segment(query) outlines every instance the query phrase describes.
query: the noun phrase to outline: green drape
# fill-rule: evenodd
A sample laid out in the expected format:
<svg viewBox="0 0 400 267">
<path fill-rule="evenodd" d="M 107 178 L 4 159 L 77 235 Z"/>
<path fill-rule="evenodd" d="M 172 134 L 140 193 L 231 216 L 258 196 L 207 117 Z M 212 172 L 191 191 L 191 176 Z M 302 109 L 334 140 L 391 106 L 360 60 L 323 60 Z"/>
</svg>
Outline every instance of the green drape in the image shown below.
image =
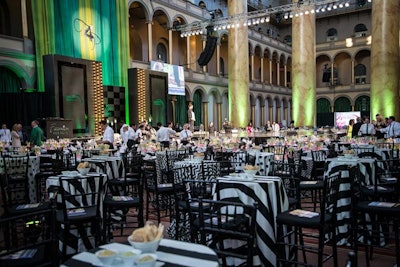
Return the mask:
<svg viewBox="0 0 400 267">
<path fill-rule="evenodd" d="M 49 54 L 54 54 L 97 61 L 101 61 L 103 70 L 103 84 L 128 88 L 127 70 L 129 67 L 129 41 L 128 6 L 125 1 L 109 0 L 36 0 L 32 2 L 32 11 L 35 30 L 35 38 L 37 69 L 38 91 L 44 91 L 44 74 L 42 56 Z M 128 90 L 126 90 L 126 107 L 128 107 Z M 89 26 L 93 37 L 92 39 L 87 31 Z M 130 111 L 126 108 L 126 115 Z"/>
<path fill-rule="evenodd" d="M 14 72 L 7 68 L 1 67 L 0 68 L 0 93 L 11 93 L 20 92 L 21 85 L 21 81 L 20 80 Z"/>
<path fill-rule="evenodd" d="M 199 126 L 202 122 L 202 111 L 201 113 L 202 107 L 202 96 L 200 92 L 198 91 L 197 90 L 194 94 L 193 99 L 193 110 L 195 114 L 196 121 L 195 122 L 195 126 Z"/>
<path fill-rule="evenodd" d="M 346 112 L 351 111 L 351 105 L 350 100 L 345 97 L 339 97 L 335 102 L 334 107 L 334 111 L 337 112 Z"/>
<path fill-rule="evenodd" d="M 188 121 L 187 110 L 186 97 L 184 96 L 176 96 L 175 111 L 175 122 L 180 124 L 181 125 L 182 125 Z"/>
</svg>

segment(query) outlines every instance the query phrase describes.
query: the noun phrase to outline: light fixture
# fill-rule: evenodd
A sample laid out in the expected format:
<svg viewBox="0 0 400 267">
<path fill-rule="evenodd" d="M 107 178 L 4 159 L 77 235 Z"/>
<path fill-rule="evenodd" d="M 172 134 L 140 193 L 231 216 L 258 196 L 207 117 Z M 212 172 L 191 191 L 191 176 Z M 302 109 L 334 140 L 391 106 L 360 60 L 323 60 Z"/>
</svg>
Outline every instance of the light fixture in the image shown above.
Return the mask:
<svg viewBox="0 0 400 267">
<path fill-rule="evenodd" d="M 75 31 L 79 32 L 83 32 L 83 36 L 85 36 L 95 45 L 101 43 L 101 39 L 99 35 L 94 32 L 93 26 L 78 18 L 77 18 L 75 19 L 74 20 L 74 27 Z"/>
</svg>

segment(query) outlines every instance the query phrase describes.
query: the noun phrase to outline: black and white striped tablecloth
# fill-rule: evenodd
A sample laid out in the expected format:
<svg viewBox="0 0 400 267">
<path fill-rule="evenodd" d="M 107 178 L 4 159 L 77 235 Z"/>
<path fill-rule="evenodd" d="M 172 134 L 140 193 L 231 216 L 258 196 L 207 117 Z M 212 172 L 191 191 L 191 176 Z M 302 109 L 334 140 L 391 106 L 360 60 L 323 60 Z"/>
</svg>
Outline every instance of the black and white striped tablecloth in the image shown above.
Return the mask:
<svg viewBox="0 0 400 267">
<path fill-rule="evenodd" d="M 258 249 L 255 254 L 254 263 L 255 266 L 276 266 L 276 246 L 275 248 L 276 224 L 275 219 L 277 214 L 287 210 L 289 206 L 287 195 L 280 177 L 264 176 L 255 176 L 255 179 L 251 181 L 246 181 L 239 176 L 232 175 L 219 178 L 219 195 L 221 200 L 238 197 L 244 204 L 253 204 L 255 201 L 258 202 L 258 206 L 256 222 L 256 231 L 257 247 Z"/>
<path fill-rule="evenodd" d="M 202 245 L 167 239 L 162 239 L 160 245 L 156 253 L 158 258 L 157 262 L 155 266 L 172 267 L 198 267 L 200 266 L 215 267 L 219 266 L 218 258 L 215 252 L 211 249 Z M 83 252 L 74 256 L 68 260 L 61 266 L 68 267 L 103 266 L 93 252 Z M 117 251 L 125 251 L 132 246 L 120 243 L 111 243 L 102 246 L 96 250 L 104 248 L 111 249 Z M 116 267 L 124 265 L 117 258 L 112 265 Z"/>
<path fill-rule="evenodd" d="M 337 205 L 337 226 L 338 232 L 336 238 L 338 241 L 338 245 L 343 245 L 347 243 L 349 238 L 351 234 L 350 230 L 351 218 L 351 182 L 348 170 L 347 171 L 348 166 L 359 166 L 360 174 L 367 184 L 370 184 L 373 179 L 375 164 L 375 159 L 369 158 L 345 158 L 333 158 L 327 159 L 327 163 L 324 176 L 325 177 L 336 174 L 341 173 L 341 179 L 342 179 L 339 190 L 339 199 Z"/>
</svg>

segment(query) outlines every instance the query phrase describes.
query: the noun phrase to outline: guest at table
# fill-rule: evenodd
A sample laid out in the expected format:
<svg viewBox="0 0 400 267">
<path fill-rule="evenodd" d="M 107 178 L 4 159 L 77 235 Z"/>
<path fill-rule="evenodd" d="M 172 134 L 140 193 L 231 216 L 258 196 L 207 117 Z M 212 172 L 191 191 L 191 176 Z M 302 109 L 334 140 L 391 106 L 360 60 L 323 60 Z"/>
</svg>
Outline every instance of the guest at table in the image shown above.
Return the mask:
<svg viewBox="0 0 400 267">
<path fill-rule="evenodd" d="M 209 133 L 210 136 L 214 136 L 215 134 L 215 130 L 214 123 L 211 121 L 209 124 L 209 125 L 208 129 Z"/>
<path fill-rule="evenodd" d="M 353 138 L 357 136 L 358 136 L 359 132 L 360 129 L 362 124 L 363 124 L 361 117 L 357 117 L 356 119 L 356 123 L 353 125 L 352 134 L 352 138 Z"/>
<path fill-rule="evenodd" d="M 386 138 L 400 138 L 400 123 L 396 121 L 394 116 L 390 116 L 388 119 L 388 126 L 384 128 L 379 129 L 380 132 L 384 133 Z"/>
<path fill-rule="evenodd" d="M 44 138 L 43 132 L 41 128 L 39 127 L 39 123 L 37 120 L 33 120 L 31 123 L 32 131 L 31 130 L 30 141 L 30 146 L 32 147 L 36 145 L 36 146 L 40 146 L 42 145 L 42 141 Z"/>
<path fill-rule="evenodd" d="M 124 124 L 122 127 L 122 135 L 121 135 L 123 142 L 124 145 L 125 143 L 127 147 L 130 148 L 132 147 L 136 138 L 136 134 L 133 130 L 128 124 Z"/>
<path fill-rule="evenodd" d="M 187 128 L 189 128 L 189 124 L 187 122 L 185 125 L 184 123 L 183 129 L 180 133 L 180 135 L 179 137 L 182 144 L 184 145 L 188 144 L 192 135 L 191 131 Z"/>
<path fill-rule="evenodd" d="M 2 124 L 0 131 L 0 142 L 9 143 L 11 142 L 11 134 L 9 129 L 8 129 L 6 124 Z"/>
<path fill-rule="evenodd" d="M 274 135 L 279 135 L 280 127 L 278 123 L 277 122 L 273 122 L 272 127 L 272 131 Z"/>
<path fill-rule="evenodd" d="M 375 128 L 373 124 L 371 122 L 370 124 L 370 119 L 371 118 L 367 117 L 364 119 L 364 123 L 361 126 L 359 131 L 360 131 L 362 136 L 371 136 L 375 135 Z"/>
<path fill-rule="evenodd" d="M 378 139 L 383 139 L 385 134 L 378 130 L 386 127 L 386 125 L 384 119 L 380 114 L 376 114 L 375 118 L 376 120 L 374 126 L 375 126 L 376 132 L 375 134 Z"/>
<path fill-rule="evenodd" d="M 102 120 L 100 123 L 101 127 L 103 131 L 103 136 L 102 140 L 97 141 L 98 144 L 108 144 L 110 149 L 113 149 L 114 135 L 114 130 L 109 126 L 105 120 Z"/>
<path fill-rule="evenodd" d="M 136 131 L 137 138 L 137 142 L 140 143 L 142 139 L 143 140 L 145 136 L 145 131 L 144 127 L 146 127 L 142 124 L 139 124 L 138 129 Z"/>
<path fill-rule="evenodd" d="M 354 119 L 350 119 L 349 123 L 347 127 L 347 129 L 346 136 L 350 138 L 352 138 L 353 126 L 355 122 Z"/>
<path fill-rule="evenodd" d="M 161 143 L 161 145 L 165 148 L 169 148 L 171 135 L 172 136 L 176 135 L 176 131 L 175 131 L 172 129 L 173 123 L 169 121 L 167 127 L 163 126 L 162 126 L 161 122 L 158 122 L 157 125 L 159 126 L 159 130 L 158 130 L 156 135 L 157 141 Z"/>
<path fill-rule="evenodd" d="M 157 131 L 149 124 L 148 123 L 145 127 L 146 133 L 146 138 L 149 140 L 155 138 L 156 138 L 156 133 Z"/>
<path fill-rule="evenodd" d="M 11 132 L 12 146 L 14 148 L 20 148 L 21 146 L 21 137 L 18 132 L 19 132 L 20 128 L 19 127 L 20 124 L 14 124 Z M 22 126 L 21 127 L 22 129 Z"/>
<path fill-rule="evenodd" d="M 266 125 L 265 126 L 265 131 L 268 132 L 272 131 L 272 126 L 270 121 L 267 121 Z"/>
</svg>

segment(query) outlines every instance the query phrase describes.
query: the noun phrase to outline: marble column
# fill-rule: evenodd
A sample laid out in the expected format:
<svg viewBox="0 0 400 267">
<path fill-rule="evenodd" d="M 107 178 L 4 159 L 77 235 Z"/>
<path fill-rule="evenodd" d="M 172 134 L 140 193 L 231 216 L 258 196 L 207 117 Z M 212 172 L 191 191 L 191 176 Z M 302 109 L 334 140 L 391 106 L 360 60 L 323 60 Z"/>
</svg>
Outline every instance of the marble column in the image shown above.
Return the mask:
<svg viewBox="0 0 400 267">
<path fill-rule="evenodd" d="M 186 59 L 186 65 L 188 69 L 192 69 L 191 68 L 190 62 L 191 63 L 190 57 L 191 53 L 190 40 L 190 36 L 187 36 L 186 39 L 186 46 L 187 50 Z"/>
<path fill-rule="evenodd" d="M 253 52 L 250 56 L 251 60 L 251 81 L 254 81 L 254 54 Z"/>
<path fill-rule="evenodd" d="M 260 82 L 263 83 L 264 81 L 264 68 L 263 57 L 260 58 L 261 73 L 260 78 Z"/>
<path fill-rule="evenodd" d="M 354 85 L 355 83 L 355 76 L 354 78 L 355 74 L 354 69 L 355 65 L 354 67 L 355 62 L 354 58 L 352 58 L 351 63 L 351 85 Z"/>
<path fill-rule="evenodd" d="M 331 64 L 331 68 L 330 79 L 330 86 L 334 86 L 335 85 L 334 80 L 334 63 L 332 60 Z"/>
<path fill-rule="evenodd" d="M 284 67 L 284 84 L 283 85 L 284 87 L 288 87 L 287 84 L 287 64 L 285 64 Z"/>
<path fill-rule="evenodd" d="M 269 61 L 269 84 L 272 84 L 273 79 L 272 76 L 272 58 L 270 58 Z"/>
<path fill-rule="evenodd" d="M 399 61 L 399 25 L 400 1 L 386 0 L 372 1 L 372 33 L 371 56 L 371 90 L 370 94 L 371 102 L 371 114 L 375 114 L 379 113 L 386 117 L 394 115 L 399 122 L 400 116 L 399 79 L 400 78 Z"/>
<path fill-rule="evenodd" d="M 220 66 L 220 45 L 221 47 L 220 38 L 217 43 L 216 52 L 216 73 L 218 77 L 221 73 Z"/>
<path fill-rule="evenodd" d="M 316 87 L 315 40 L 315 15 L 310 13 L 311 14 L 296 17 L 295 15 L 292 20 L 292 93 L 292 107 L 293 119 L 298 126 L 315 126 L 316 100 Z M 297 0 L 293 0 L 293 2 L 297 2 Z"/>
<path fill-rule="evenodd" d="M 229 119 L 231 122 L 233 127 L 245 127 L 249 119 L 249 73 L 248 68 L 249 64 L 248 33 L 248 27 L 236 27 L 229 29 L 228 40 L 228 60 L 229 64 L 228 85 Z M 247 13 L 247 1 L 228 0 L 228 15 L 231 16 L 238 14 Z"/>
<path fill-rule="evenodd" d="M 216 128 L 218 131 L 222 129 L 222 103 L 217 103 L 217 123 Z"/>
<path fill-rule="evenodd" d="M 173 60 L 172 56 L 173 52 L 173 44 L 172 29 L 169 29 L 168 32 L 169 37 L 168 44 L 169 48 L 168 46 L 168 60 L 169 64 L 173 64 Z"/>
<path fill-rule="evenodd" d="M 206 44 L 206 40 L 207 38 L 204 34 L 202 37 L 202 51 L 204 51 Z M 204 65 L 202 68 L 203 73 L 206 73 L 207 71 L 207 65 Z"/>
<path fill-rule="evenodd" d="M 152 23 L 150 20 L 148 23 L 147 21 L 148 31 L 148 61 L 151 62 L 149 61 L 153 60 L 153 53 L 152 36 Z"/>
<path fill-rule="evenodd" d="M 264 115 L 265 111 L 265 106 L 262 105 L 261 107 L 260 114 L 261 112 L 261 116 L 260 120 L 261 120 L 260 126 L 263 127 L 263 126 L 266 122 L 265 121 L 265 113 Z"/>
<path fill-rule="evenodd" d="M 255 105 L 251 105 L 251 120 L 253 124 L 254 127 L 255 125 Z"/>
<path fill-rule="evenodd" d="M 22 29 L 22 34 L 23 38 L 28 38 L 28 28 L 27 15 L 26 4 L 26 0 L 21 0 L 21 11 Z"/>
<path fill-rule="evenodd" d="M 276 120 L 274 118 L 273 115 L 273 108 L 271 104 L 268 108 L 269 108 L 269 119 L 271 123 Z"/>
<path fill-rule="evenodd" d="M 280 86 L 280 63 L 278 60 L 276 68 L 277 74 L 277 86 Z"/>
<path fill-rule="evenodd" d="M 194 70 L 195 72 L 197 69 L 197 56 L 196 52 L 197 42 L 196 38 L 199 36 L 194 35 L 196 36 L 190 36 L 189 39 L 190 50 L 189 57 L 190 69 Z"/>
<path fill-rule="evenodd" d="M 203 118 L 202 123 L 204 127 L 204 130 L 208 130 L 208 102 L 202 102 L 202 106 Z"/>
</svg>

